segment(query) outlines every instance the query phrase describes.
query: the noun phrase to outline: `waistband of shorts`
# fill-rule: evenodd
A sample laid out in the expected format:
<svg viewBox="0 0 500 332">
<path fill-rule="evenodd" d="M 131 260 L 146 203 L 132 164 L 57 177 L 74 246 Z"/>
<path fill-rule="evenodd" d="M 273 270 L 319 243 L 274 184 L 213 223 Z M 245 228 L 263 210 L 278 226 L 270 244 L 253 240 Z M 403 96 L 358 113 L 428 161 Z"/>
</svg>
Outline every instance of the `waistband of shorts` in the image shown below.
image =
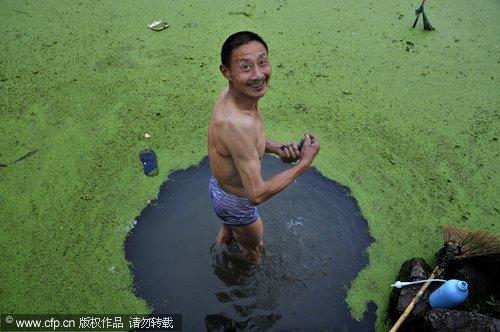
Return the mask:
<svg viewBox="0 0 500 332">
<path fill-rule="evenodd" d="M 221 187 L 218 182 L 214 175 L 212 175 L 210 181 L 214 183 L 219 189 L 229 196 L 233 197 L 237 199 L 246 200 L 248 200 L 248 197 L 246 196 L 239 196 L 229 192 Z"/>
</svg>

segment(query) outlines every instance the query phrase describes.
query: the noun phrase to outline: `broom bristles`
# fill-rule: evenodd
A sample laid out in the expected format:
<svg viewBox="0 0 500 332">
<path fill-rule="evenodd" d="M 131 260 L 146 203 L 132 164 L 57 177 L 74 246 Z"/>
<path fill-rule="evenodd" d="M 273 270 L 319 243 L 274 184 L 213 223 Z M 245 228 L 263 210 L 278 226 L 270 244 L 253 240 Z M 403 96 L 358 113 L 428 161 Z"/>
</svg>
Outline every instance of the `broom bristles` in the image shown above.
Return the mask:
<svg viewBox="0 0 500 332">
<path fill-rule="evenodd" d="M 450 243 L 459 249 L 459 254 L 453 258 L 458 259 L 481 256 L 500 255 L 500 236 L 483 230 L 481 231 L 470 231 L 454 226 L 449 225 L 443 227 L 443 236 L 446 243 Z"/>
</svg>

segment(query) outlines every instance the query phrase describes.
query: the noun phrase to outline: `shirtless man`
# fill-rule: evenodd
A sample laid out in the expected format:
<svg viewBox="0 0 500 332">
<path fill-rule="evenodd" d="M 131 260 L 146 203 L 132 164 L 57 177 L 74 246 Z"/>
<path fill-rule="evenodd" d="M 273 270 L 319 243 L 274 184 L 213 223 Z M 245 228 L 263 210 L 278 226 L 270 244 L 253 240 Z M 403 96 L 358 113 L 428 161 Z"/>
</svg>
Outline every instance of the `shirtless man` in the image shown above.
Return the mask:
<svg viewBox="0 0 500 332">
<path fill-rule="evenodd" d="M 234 238 L 240 243 L 246 253 L 246 259 L 258 264 L 263 246 L 263 225 L 256 206 L 283 190 L 308 168 L 319 151 L 320 146 L 317 137 L 311 134 L 306 134 L 301 152 L 295 143 L 284 145 L 278 142 L 267 139 L 264 134 L 263 123 L 258 106 L 258 100 L 265 94 L 271 74 L 271 66 L 268 56 L 267 44 L 256 34 L 244 31 L 233 34 L 227 39 L 222 48 L 220 71 L 228 81 L 229 87 L 223 90 L 215 103 L 208 131 L 208 152 L 212 174 L 209 184 L 209 193 L 217 216 L 221 219 L 222 225 L 216 240 L 219 245 L 226 243 Z M 261 159 L 265 152 L 277 154 L 284 162 L 300 161 L 289 169 L 272 177 L 269 181 L 264 181 L 261 174 Z"/>
</svg>

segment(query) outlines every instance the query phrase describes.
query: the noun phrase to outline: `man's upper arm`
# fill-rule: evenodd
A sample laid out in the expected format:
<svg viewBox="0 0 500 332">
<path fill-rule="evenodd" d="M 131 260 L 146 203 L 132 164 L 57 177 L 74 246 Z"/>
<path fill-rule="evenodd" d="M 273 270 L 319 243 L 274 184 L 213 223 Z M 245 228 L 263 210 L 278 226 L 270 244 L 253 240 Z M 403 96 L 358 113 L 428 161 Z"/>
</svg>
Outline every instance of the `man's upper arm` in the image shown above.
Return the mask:
<svg viewBox="0 0 500 332">
<path fill-rule="evenodd" d="M 258 190 L 263 182 L 261 174 L 261 165 L 255 142 L 258 138 L 253 136 L 255 136 L 255 130 L 250 122 L 227 122 L 224 126 L 223 140 L 230 153 L 234 163 L 238 171 L 247 195 L 250 201 L 254 203 L 255 199 L 258 195 Z"/>
</svg>

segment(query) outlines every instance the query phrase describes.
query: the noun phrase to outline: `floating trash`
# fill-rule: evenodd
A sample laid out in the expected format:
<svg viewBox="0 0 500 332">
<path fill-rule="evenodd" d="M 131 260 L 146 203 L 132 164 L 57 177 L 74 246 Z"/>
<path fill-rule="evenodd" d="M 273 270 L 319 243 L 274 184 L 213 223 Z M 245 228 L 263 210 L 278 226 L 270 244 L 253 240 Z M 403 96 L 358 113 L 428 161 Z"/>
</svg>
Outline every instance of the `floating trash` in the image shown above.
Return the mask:
<svg viewBox="0 0 500 332">
<path fill-rule="evenodd" d="M 163 21 L 159 20 L 155 20 L 148 24 L 148 27 L 153 30 L 155 31 L 159 31 L 169 27 L 169 24 Z"/>
<path fill-rule="evenodd" d="M 137 220 L 133 219 L 131 223 L 131 224 L 130 228 L 133 229 L 137 224 Z"/>
</svg>

